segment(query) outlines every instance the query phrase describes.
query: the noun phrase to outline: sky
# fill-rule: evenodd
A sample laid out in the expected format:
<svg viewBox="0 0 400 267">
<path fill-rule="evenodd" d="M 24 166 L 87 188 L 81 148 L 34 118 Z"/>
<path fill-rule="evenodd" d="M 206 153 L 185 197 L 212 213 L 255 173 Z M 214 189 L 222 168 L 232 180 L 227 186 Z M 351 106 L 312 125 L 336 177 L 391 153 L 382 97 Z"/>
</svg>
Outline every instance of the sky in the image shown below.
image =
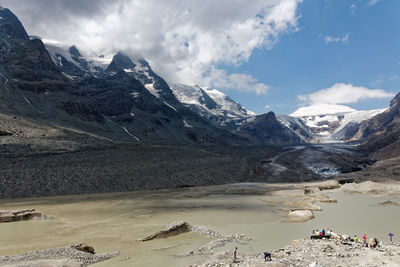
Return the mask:
<svg viewBox="0 0 400 267">
<path fill-rule="evenodd" d="M 48 40 L 55 40 L 65 45 L 75 45 L 85 54 L 110 54 L 122 51 L 128 54 L 142 54 L 149 62 L 154 70 L 171 83 L 195 84 L 217 88 L 249 109 L 259 114 L 271 111 L 281 114 L 289 114 L 302 106 L 317 104 L 344 104 L 360 110 L 383 108 L 388 106 L 391 98 L 400 91 L 400 1 L 394 0 L 204 0 L 96 0 L 0 0 L 0 5 L 11 9 L 20 19 L 29 33 Z"/>
</svg>

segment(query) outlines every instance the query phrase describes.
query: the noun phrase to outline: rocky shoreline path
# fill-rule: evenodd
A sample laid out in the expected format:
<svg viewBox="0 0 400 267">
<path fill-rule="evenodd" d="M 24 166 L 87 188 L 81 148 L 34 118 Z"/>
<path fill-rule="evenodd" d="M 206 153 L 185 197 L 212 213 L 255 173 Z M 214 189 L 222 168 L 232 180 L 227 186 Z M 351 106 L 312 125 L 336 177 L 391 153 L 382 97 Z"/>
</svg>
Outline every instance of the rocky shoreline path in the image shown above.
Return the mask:
<svg viewBox="0 0 400 267">
<path fill-rule="evenodd" d="M 400 244 L 396 243 L 388 243 L 380 242 L 376 248 L 364 247 L 362 242 L 353 242 L 347 236 L 343 235 L 325 239 L 315 239 L 307 238 L 292 241 L 289 246 L 271 252 L 271 261 L 265 261 L 263 253 L 246 255 L 239 252 L 237 260 L 233 263 L 233 251 L 226 251 L 213 254 L 207 261 L 190 266 L 193 267 L 211 267 L 234 266 L 272 266 L 276 267 L 293 266 L 307 266 L 311 267 L 324 266 L 324 267 L 337 266 L 345 267 L 348 266 L 400 266 Z"/>
</svg>

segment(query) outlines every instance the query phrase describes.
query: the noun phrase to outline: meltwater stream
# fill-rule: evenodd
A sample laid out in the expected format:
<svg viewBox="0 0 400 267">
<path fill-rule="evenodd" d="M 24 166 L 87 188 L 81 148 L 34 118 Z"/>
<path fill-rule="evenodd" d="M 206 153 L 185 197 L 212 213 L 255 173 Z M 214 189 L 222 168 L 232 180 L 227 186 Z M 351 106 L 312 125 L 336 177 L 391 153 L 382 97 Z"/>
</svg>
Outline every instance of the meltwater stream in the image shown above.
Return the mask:
<svg viewBox="0 0 400 267">
<path fill-rule="evenodd" d="M 256 240 L 249 242 L 229 243 L 218 250 L 231 249 L 237 245 L 240 252 L 255 253 L 277 249 L 289 244 L 291 240 L 302 238 L 310 235 L 313 229 L 331 229 L 338 233 L 361 236 L 364 232 L 370 237 L 374 236 L 381 240 L 386 240 L 389 232 L 400 234 L 400 206 L 383 206 L 378 203 L 389 200 L 400 201 L 389 197 L 373 197 L 369 195 L 349 195 L 341 193 L 333 193 L 329 195 L 339 201 L 335 204 L 321 204 L 323 210 L 315 213 L 315 219 L 304 223 L 285 223 L 281 205 L 282 197 L 271 195 L 270 191 L 274 189 L 273 185 L 253 184 L 219 186 L 143 192 L 56 197 L 17 200 L 0 202 L 0 209 L 9 210 L 35 208 L 53 217 L 54 219 L 0 224 L 0 255 L 10 255 L 35 250 L 66 246 L 82 242 L 85 242 L 95 247 L 97 254 L 120 250 L 123 254 L 111 260 L 94 266 L 186 266 L 205 259 L 205 256 L 176 257 L 176 255 L 191 251 L 212 240 L 210 237 L 202 236 L 197 233 L 186 233 L 173 237 L 145 242 L 137 242 L 136 240 L 163 229 L 165 225 L 175 221 L 186 221 L 193 225 L 203 226 L 226 235 L 240 232 Z"/>
</svg>

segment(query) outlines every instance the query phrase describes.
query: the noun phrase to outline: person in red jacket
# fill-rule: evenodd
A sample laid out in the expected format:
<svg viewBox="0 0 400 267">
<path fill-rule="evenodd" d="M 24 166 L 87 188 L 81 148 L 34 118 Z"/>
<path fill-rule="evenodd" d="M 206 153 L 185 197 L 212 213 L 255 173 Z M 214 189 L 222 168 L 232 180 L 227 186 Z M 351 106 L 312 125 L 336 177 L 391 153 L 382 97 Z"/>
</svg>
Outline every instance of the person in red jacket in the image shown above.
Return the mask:
<svg viewBox="0 0 400 267">
<path fill-rule="evenodd" d="M 363 237 L 363 244 L 365 247 L 367 243 L 366 238 L 366 234 L 364 234 Z"/>
</svg>

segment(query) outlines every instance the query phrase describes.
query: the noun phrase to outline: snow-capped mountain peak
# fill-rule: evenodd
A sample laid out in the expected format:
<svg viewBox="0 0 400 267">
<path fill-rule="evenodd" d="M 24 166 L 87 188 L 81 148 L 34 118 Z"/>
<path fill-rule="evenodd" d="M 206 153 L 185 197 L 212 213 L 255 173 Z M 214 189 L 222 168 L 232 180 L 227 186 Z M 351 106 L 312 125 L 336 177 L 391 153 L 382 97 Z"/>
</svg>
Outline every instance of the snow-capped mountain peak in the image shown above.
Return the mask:
<svg viewBox="0 0 400 267">
<path fill-rule="evenodd" d="M 344 105 L 326 104 L 318 104 L 300 108 L 288 116 L 280 116 L 281 123 L 292 130 L 296 130 L 306 126 L 309 130 L 306 137 L 312 142 L 334 142 L 350 140 L 353 136 L 362 122 L 375 116 L 385 111 L 384 109 L 359 111 L 353 108 Z"/>
<path fill-rule="evenodd" d="M 309 106 L 303 107 L 302 107 L 298 109 L 294 112 L 289 115 L 289 116 L 296 117 L 317 116 L 323 115 L 342 114 L 352 112 L 358 111 L 350 107 L 344 105 L 330 104 L 317 104 Z"/>
<path fill-rule="evenodd" d="M 223 93 L 215 89 L 204 87 L 203 88 L 197 85 L 174 84 L 171 88 L 179 101 L 184 104 L 190 107 L 190 108 L 204 117 L 213 121 L 218 125 L 225 126 L 232 121 L 249 117 L 256 114 L 247 110 L 241 105 L 233 100 Z"/>
</svg>

